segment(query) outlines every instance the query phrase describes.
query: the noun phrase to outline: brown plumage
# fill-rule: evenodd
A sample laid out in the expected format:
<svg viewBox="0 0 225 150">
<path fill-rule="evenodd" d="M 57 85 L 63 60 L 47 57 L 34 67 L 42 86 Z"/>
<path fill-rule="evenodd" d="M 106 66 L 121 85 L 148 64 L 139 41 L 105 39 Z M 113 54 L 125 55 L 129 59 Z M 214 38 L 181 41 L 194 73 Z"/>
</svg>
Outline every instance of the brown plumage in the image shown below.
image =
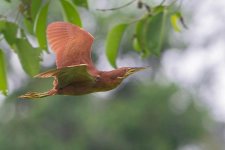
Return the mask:
<svg viewBox="0 0 225 150">
<path fill-rule="evenodd" d="M 22 98 L 39 98 L 58 94 L 59 95 L 81 95 L 95 92 L 106 91 L 116 88 L 126 77 L 140 70 L 145 69 L 144 67 L 124 67 L 110 71 L 100 71 L 96 69 L 92 61 L 91 56 L 91 47 L 94 40 L 92 35 L 81 28 L 72 24 L 64 22 L 55 22 L 48 25 L 47 32 L 47 38 L 51 48 L 56 54 L 56 61 L 57 69 L 51 70 L 34 76 L 40 78 L 45 78 L 54 77 L 53 87 L 50 91 L 41 93 L 33 92 L 29 92 L 19 97 Z"/>
</svg>

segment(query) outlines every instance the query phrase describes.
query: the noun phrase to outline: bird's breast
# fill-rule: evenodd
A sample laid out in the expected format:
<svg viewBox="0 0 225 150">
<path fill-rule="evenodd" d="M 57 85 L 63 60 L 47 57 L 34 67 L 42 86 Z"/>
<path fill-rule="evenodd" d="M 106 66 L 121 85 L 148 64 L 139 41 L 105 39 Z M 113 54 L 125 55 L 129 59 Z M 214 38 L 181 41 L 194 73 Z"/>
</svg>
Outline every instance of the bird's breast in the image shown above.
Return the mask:
<svg viewBox="0 0 225 150">
<path fill-rule="evenodd" d="M 86 82 L 74 82 L 76 83 L 72 83 L 62 88 L 58 89 L 58 92 L 57 93 L 61 95 L 82 95 L 94 92 L 93 89 L 94 83 Z"/>
<path fill-rule="evenodd" d="M 112 83 L 100 80 L 99 81 L 92 83 L 81 83 L 83 82 L 78 83 L 74 83 L 67 86 L 63 88 L 56 90 L 58 91 L 57 94 L 62 95 L 82 95 L 91 93 L 95 92 L 99 92 L 108 91 L 113 89 L 117 87 L 119 85 L 117 84 L 112 84 Z"/>
</svg>

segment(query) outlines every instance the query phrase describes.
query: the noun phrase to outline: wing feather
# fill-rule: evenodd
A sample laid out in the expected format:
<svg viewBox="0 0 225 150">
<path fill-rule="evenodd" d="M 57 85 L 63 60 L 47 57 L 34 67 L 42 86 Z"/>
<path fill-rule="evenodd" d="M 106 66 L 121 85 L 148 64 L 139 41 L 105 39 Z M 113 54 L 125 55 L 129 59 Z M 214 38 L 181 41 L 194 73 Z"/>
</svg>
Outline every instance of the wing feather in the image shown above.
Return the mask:
<svg viewBox="0 0 225 150">
<path fill-rule="evenodd" d="M 40 78 L 46 78 L 53 77 L 57 79 L 58 85 L 61 89 L 62 88 L 74 82 L 94 82 L 94 77 L 92 77 L 92 75 L 88 73 L 87 66 L 86 64 L 81 64 L 79 65 L 69 66 L 57 69 L 55 69 L 41 73 L 35 76 L 35 77 Z"/>
<path fill-rule="evenodd" d="M 61 22 L 55 22 L 48 25 L 47 31 L 47 35 L 48 41 L 52 50 L 56 53 L 56 62 L 57 68 L 60 68 L 73 65 L 86 64 L 87 64 L 89 70 L 94 68 L 94 66 L 91 59 L 91 47 L 94 39 L 92 35 L 81 28 L 75 25 L 69 24 L 71 23 Z"/>
</svg>

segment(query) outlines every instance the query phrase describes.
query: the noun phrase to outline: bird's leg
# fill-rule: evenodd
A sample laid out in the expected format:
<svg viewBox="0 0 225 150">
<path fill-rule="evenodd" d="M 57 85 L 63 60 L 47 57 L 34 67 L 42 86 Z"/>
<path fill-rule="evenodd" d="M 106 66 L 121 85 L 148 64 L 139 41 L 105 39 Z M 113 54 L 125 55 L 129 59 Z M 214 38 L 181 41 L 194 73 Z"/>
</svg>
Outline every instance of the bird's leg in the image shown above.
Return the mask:
<svg viewBox="0 0 225 150">
<path fill-rule="evenodd" d="M 54 95 L 57 94 L 58 90 L 57 89 L 58 85 L 58 81 L 56 77 L 53 82 L 53 89 L 50 90 L 46 92 L 39 92 L 41 93 L 37 92 L 29 92 L 23 95 L 19 96 L 19 98 L 29 99 L 40 98 L 41 98 Z"/>
<path fill-rule="evenodd" d="M 19 96 L 19 98 L 28 99 L 41 98 L 54 95 L 57 93 L 57 90 L 53 89 L 52 90 L 45 92 L 40 92 L 42 93 L 36 92 L 29 92 L 23 95 Z"/>
<path fill-rule="evenodd" d="M 58 89 L 58 80 L 55 76 L 54 78 L 53 85 L 53 89 Z"/>
</svg>

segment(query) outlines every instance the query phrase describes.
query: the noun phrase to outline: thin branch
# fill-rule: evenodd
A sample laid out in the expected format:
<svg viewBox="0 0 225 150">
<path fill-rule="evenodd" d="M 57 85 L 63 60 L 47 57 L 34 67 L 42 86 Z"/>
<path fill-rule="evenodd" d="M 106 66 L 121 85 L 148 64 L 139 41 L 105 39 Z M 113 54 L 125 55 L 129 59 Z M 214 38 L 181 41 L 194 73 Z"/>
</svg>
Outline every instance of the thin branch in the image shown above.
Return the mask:
<svg viewBox="0 0 225 150">
<path fill-rule="evenodd" d="M 144 3 L 142 4 L 146 7 L 144 8 L 149 12 L 147 13 L 151 13 L 151 8 L 148 4 Z"/>
<path fill-rule="evenodd" d="M 136 1 L 137 0 L 134 0 L 130 1 L 130 2 L 118 7 L 106 9 L 97 9 L 95 10 L 102 11 L 111 11 L 123 8 L 127 6 L 128 6 Z"/>
<path fill-rule="evenodd" d="M 145 15 L 147 14 L 143 15 L 140 17 L 135 19 L 128 22 L 128 24 L 132 24 L 137 23 L 137 22 L 142 20 L 146 18 L 147 16 Z"/>
<path fill-rule="evenodd" d="M 164 4 L 166 0 L 162 0 L 162 2 L 158 5 L 163 5 Z"/>
<path fill-rule="evenodd" d="M 178 0 L 174 0 L 168 5 L 170 6 L 174 5 L 177 1 Z"/>
</svg>

